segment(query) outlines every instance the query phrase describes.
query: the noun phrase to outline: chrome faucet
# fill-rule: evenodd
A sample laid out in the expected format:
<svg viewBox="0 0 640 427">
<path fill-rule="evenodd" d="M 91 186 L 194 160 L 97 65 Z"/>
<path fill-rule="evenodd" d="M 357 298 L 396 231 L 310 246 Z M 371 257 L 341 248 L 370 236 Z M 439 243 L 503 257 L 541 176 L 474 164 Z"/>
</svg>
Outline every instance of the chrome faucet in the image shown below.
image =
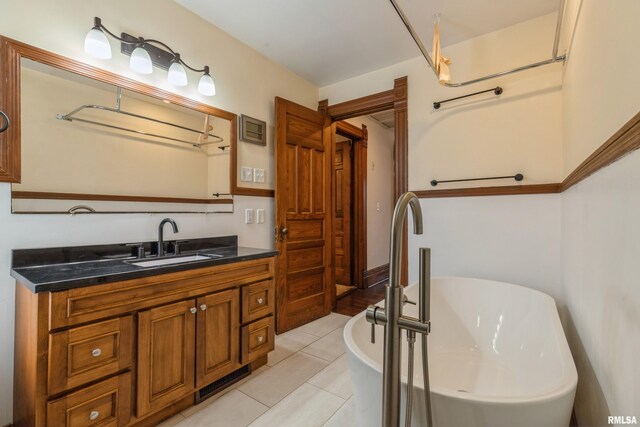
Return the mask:
<svg viewBox="0 0 640 427">
<path fill-rule="evenodd" d="M 407 208 L 411 207 L 414 226 L 414 234 L 422 234 L 423 230 L 422 210 L 417 196 L 409 191 L 400 197 L 395 208 L 392 222 L 389 265 L 390 273 L 389 282 L 386 286 L 385 309 L 374 305 L 369 306 L 366 311 L 366 320 L 374 325 L 384 325 L 384 344 L 382 408 L 382 427 L 398 427 L 400 422 L 401 358 L 401 340 L 402 329 L 406 330 L 409 344 L 410 375 L 407 396 L 407 412 L 405 416 L 406 425 L 410 426 L 413 371 L 413 345 L 416 333 L 422 334 L 423 369 L 428 426 L 432 426 L 428 372 L 427 351 L 427 335 L 430 330 L 429 312 L 430 296 L 430 248 L 420 248 L 419 309 L 419 319 L 411 317 L 402 314 L 403 305 L 408 302 L 400 282 L 403 235 L 403 231 Z"/>
<path fill-rule="evenodd" d="M 163 233 L 164 226 L 167 222 L 172 225 L 173 231 L 174 233 L 178 233 L 178 227 L 176 223 L 173 219 L 169 218 L 164 218 L 160 223 L 158 229 L 157 255 L 159 257 L 164 256 L 164 248 Z"/>
</svg>

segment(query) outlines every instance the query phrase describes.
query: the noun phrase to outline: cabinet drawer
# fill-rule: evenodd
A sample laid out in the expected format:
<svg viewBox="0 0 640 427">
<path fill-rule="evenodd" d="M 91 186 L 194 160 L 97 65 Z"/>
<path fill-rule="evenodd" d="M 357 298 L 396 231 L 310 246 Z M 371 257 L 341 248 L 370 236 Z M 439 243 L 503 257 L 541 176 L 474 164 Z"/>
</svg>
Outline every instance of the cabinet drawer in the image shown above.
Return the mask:
<svg viewBox="0 0 640 427">
<path fill-rule="evenodd" d="M 269 280 L 242 287 L 242 323 L 247 323 L 273 313 L 275 301 L 273 281 Z"/>
<path fill-rule="evenodd" d="M 242 363 L 245 364 L 253 361 L 266 354 L 274 349 L 274 340 L 275 336 L 274 329 L 274 316 L 269 317 L 256 321 L 246 326 L 242 327 Z"/>
<path fill-rule="evenodd" d="M 154 307 L 193 297 L 197 297 L 230 288 L 267 280 L 273 277 L 274 265 L 274 258 L 265 258 L 159 275 L 124 281 L 54 292 L 50 293 L 50 329 L 56 329 L 127 314 L 132 312 Z"/>
<path fill-rule="evenodd" d="M 132 340 L 133 320 L 131 315 L 55 333 L 49 335 L 49 364 L 47 385 L 49 394 L 55 394 L 107 376 L 131 367 L 132 361 Z"/>
<path fill-rule="evenodd" d="M 91 426 L 125 426 L 130 420 L 131 400 L 131 373 L 125 373 L 69 394 L 59 399 L 47 403 L 47 425 L 51 427 L 64 426 L 70 427 Z"/>
</svg>

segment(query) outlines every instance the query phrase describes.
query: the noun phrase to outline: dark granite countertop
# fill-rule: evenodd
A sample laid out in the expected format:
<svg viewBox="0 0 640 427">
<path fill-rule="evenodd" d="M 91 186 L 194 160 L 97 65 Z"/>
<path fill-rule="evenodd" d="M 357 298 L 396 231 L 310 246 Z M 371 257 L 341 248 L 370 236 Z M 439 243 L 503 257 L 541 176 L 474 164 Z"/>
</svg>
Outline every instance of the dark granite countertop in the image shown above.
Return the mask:
<svg viewBox="0 0 640 427">
<path fill-rule="evenodd" d="M 135 266 L 132 262 L 155 260 L 160 258 L 152 256 L 142 259 L 136 259 L 132 254 L 132 248 L 123 244 L 72 247 L 60 248 L 14 250 L 11 275 L 33 292 L 57 291 L 182 271 L 274 256 L 278 254 L 276 250 L 238 247 L 236 236 L 194 239 L 180 244 L 181 249 L 179 257 L 198 254 L 216 257 L 176 264 L 153 266 Z M 154 242 L 141 242 L 147 252 L 152 251 Z"/>
</svg>

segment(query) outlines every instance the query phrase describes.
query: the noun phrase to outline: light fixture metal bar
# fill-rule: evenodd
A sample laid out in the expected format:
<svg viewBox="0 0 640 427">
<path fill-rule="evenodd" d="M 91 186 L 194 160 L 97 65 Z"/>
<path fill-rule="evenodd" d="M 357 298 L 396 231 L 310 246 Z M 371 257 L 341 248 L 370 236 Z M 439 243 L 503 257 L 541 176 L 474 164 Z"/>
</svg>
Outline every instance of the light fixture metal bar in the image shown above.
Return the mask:
<svg viewBox="0 0 640 427">
<path fill-rule="evenodd" d="M 564 61 L 567 55 L 557 56 L 558 47 L 563 15 L 564 11 L 565 0 L 560 0 L 560 6 L 559 15 L 556 27 L 556 33 L 554 39 L 554 45 L 552 53 L 552 58 L 546 60 L 533 63 L 474 79 L 457 83 L 448 82 L 440 83 L 445 87 L 460 87 L 492 79 L 503 76 L 538 67 Z M 425 59 L 437 78 L 439 77 L 434 63 L 430 55 L 405 14 L 398 4 L 396 0 L 390 0 L 391 3 L 418 47 Z"/>
<path fill-rule="evenodd" d="M 163 51 L 153 44 L 162 46 L 167 54 L 173 57 L 173 60 L 178 62 L 189 69 L 195 72 L 209 73 L 209 67 L 205 66 L 201 69 L 197 69 L 187 64 L 181 57 L 179 53 L 175 52 L 172 48 L 162 41 L 154 39 L 145 39 L 142 37 L 136 37 L 123 32 L 120 37 L 118 36 L 106 28 L 102 23 L 100 17 L 94 17 L 94 28 L 103 30 L 112 37 L 121 42 L 121 52 L 130 55 L 132 50 L 137 46 L 141 46 L 148 45 L 148 46 Z M 161 68 L 167 69 L 169 65 L 166 65 L 162 62 Z"/>
</svg>

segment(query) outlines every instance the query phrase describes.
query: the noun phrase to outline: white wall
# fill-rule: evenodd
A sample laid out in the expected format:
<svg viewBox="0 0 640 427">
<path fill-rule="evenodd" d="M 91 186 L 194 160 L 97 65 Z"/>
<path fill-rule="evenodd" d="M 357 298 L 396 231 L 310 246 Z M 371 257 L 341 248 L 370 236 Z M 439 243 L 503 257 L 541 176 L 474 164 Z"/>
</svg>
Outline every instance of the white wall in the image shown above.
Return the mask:
<svg viewBox="0 0 640 427">
<path fill-rule="evenodd" d="M 424 223 L 424 234 L 420 236 L 409 234 L 409 267 L 410 282 L 418 281 L 418 248 L 431 247 L 432 276 L 454 276 L 475 277 L 508 282 L 530 287 L 544 292 L 558 299 L 562 296 L 561 282 L 560 207 L 560 194 L 542 195 L 444 198 L 434 199 L 421 199 Z M 409 233 L 414 233 L 411 225 Z"/>
<path fill-rule="evenodd" d="M 459 89 L 441 88 L 422 56 L 393 66 L 325 87 L 320 88 L 320 99 L 328 98 L 332 104 L 392 88 L 393 79 L 407 75 L 409 88 L 409 188 L 413 190 L 430 189 L 430 180 L 524 173 L 525 184 L 559 182 L 562 178 L 562 66 L 558 64 Z M 424 245 L 432 248 L 433 274 L 471 276 L 503 280 L 535 288 L 561 298 L 560 227 L 560 197 L 556 195 L 460 198 L 456 199 L 425 199 L 421 201 L 426 222 L 425 235 L 418 237 L 410 236 L 410 275 L 417 279 L 417 248 Z M 448 47 L 443 52 L 454 61 L 452 69 L 455 82 L 550 58 L 557 15 L 551 14 Z M 501 85 L 505 91 L 499 98 L 489 95 L 444 105 L 437 111 L 432 108 L 433 101 L 494 86 Z M 458 186 L 505 185 L 505 182 L 464 183 Z M 456 188 L 449 183 L 446 188 Z"/>
<path fill-rule="evenodd" d="M 606 415 L 640 415 L 640 372 L 637 361 L 640 350 L 640 290 L 638 285 L 640 250 L 640 203 L 640 153 L 635 152 L 592 176 L 562 194 L 562 222 L 564 297 L 566 303 L 565 326 L 579 373 L 579 380 L 575 406 L 578 421 L 581 426 L 607 425 Z M 640 50 L 637 45 L 640 38 L 640 27 L 636 24 L 640 13 L 640 3 L 635 0 L 618 0 L 611 2 L 571 0 L 569 4 L 569 22 L 577 21 L 575 28 L 567 28 L 566 43 L 571 46 L 563 81 L 564 125 L 564 175 L 569 173 L 640 110 Z"/>
<path fill-rule="evenodd" d="M 577 15 L 577 27 L 566 27 L 565 42 L 570 48 L 563 81 L 564 159 L 564 176 L 568 174 L 612 135 L 617 130 L 640 110 L 640 50 L 638 44 L 640 33 L 638 22 L 640 15 L 640 2 L 633 0 L 616 0 L 612 2 L 603 2 L 592 0 L 569 0 L 568 21 L 575 21 L 573 15 Z"/>
<path fill-rule="evenodd" d="M 423 58 L 419 57 L 392 66 L 325 87 L 320 88 L 320 99 L 327 99 L 332 104 L 390 89 L 395 78 L 408 76 L 409 128 L 409 188 L 413 190 L 431 189 L 429 182 L 433 179 L 441 179 L 504 175 L 511 175 L 521 171 L 525 177 L 524 184 L 559 182 L 562 178 L 562 96 L 561 92 L 562 64 L 556 64 L 493 80 L 485 83 L 454 89 L 440 86 Z M 455 82 L 550 58 L 557 15 L 553 14 L 531 20 L 508 28 L 447 47 L 443 53 L 453 60 L 452 71 Z M 456 96 L 491 87 L 501 85 L 505 92 L 499 97 L 489 94 L 443 105 L 439 111 L 432 108 L 433 101 Z M 460 184 L 466 186 L 506 185 L 501 181 Z M 447 188 L 456 188 L 454 184 L 448 184 Z"/>
<path fill-rule="evenodd" d="M 367 116 L 360 116 L 346 121 L 358 127 L 366 124 L 368 132 L 367 163 L 367 264 L 367 270 L 387 264 L 389 260 L 390 226 L 394 205 L 393 195 L 394 177 L 393 151 L 394 147 L 394 129 L 387 129 Z"/>
<path fill-rule="evenodd" d="M 640 153 L 635 152 L 570 189 L 562 195 L 562 213 L 564 280 L 564 299 L 567 305 L 567 321 L 576 334 L 571 337 L 573 354 L 578 366 L 580 380 L 575 405 L 579 423 L 586 426 L 606 424 L 606 415 L 640 415 L 640 371 L 637 366 L 640 353 L 640 236 Z"/>
<path fill-rule="evenodd" d="M 100 16 L 107 27 L 116 34 L 122 31 L 162 40 L 180 52 L 185 60 L 198 66 L 209 64 L 217 87 L 217 96 L 210 98 L 197 95 L 197 75 L 189 74 L 190 84 L 178 93 L 238 114 L 242 113 L 265 120 L 272 126 L 274 96 L 281 96 L 311 108 L 316 109 L 319 89 L 290 71 L 274 63 L 170 0 L 61 1 L 42 0 L 23 2 L 0 0 L 0 34 L 172 91 L 176 90 L 166 83 L 166 74 L 157 68 L 151 76 L 138 76 L 129 70 L 127 57 L 120 54 L 118 45 L 112 41 L 113 59 L 106 61 L 91 58 L 83 52 L 84 37 L 92 25 L 94 16 Z M 164 215 L 116 215 L 82 216 L 10 215 L 10 185 L 0 183 L 0 305 L 4 308 L 0 313 L 0 407 L 0 426 L 12 421 L 14 280 L 9 276 L 11 249 L 63 245 L 93 244 L 154 239 L 156 227 Z M 239 234 L 240 245 L 272 248 L 273 199 L 236 197 L 235 214 L 187 215 L 172 215 L 180 226 L 180 237 L 189 238 L 216 235 Z M 257 167 L 272 163 L 269 148 L 254 146 L 253 150 L 240 150 L 241 162 L 250 162 Z M 263 224 L 243 225 L 244 208 L 265 208 L 267 221 Z M 273 175 L 270 168 L 266 176 Z"/>
</svg>

